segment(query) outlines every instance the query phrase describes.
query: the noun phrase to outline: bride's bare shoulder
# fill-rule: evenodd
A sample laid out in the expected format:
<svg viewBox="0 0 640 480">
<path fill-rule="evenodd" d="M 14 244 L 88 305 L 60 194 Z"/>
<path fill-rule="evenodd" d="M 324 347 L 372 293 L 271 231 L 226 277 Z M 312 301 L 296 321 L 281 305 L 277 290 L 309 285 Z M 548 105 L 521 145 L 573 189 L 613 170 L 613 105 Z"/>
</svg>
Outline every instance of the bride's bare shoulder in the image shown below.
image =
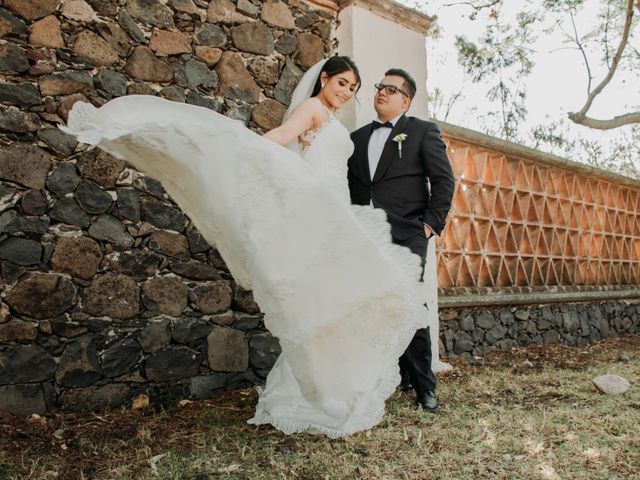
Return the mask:
<svg viewBox="0 0 640 480">
<path fill-rule="evenodd" d="M 317 98 L 313 97 L 307 99 L 298 105 L 295 110 L 299 112 L 303 112 L 315 116 L 325 111 L 320 101 Z"/>
<path fill-rule="evenodd" d="M 316 97 L 312 97 L 304 101 L 300 106 L 305 108 L 305 112 L 313 118 L 315 124 L 321 124 L 325 122 L 328 118 L 328 112 L 327 108 L 323 106 L 322 102 Z"/>
</svg>

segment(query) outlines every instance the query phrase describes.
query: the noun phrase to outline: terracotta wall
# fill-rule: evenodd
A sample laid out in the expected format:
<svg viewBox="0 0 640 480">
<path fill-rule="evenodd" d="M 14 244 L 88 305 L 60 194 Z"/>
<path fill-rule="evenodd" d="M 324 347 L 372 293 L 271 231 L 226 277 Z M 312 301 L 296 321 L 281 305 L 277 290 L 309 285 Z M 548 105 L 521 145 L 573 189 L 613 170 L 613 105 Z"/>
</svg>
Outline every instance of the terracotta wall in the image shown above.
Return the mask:
<svg viewBox="0 0 640 480">
<path fill-rule="evenodd" d="M 445 124 L 442 128 L 457 182 L 452 207 L 445 231 L 437 243 L 439 285 L 443 294 L 498 292 L 535 292 L 573 289 L 579 291 L 595 287 L 602 289 L 627 289 L 640 284 L 640 183 L 605 171 L 580 165 L 549 155 Z"/>
</svg>

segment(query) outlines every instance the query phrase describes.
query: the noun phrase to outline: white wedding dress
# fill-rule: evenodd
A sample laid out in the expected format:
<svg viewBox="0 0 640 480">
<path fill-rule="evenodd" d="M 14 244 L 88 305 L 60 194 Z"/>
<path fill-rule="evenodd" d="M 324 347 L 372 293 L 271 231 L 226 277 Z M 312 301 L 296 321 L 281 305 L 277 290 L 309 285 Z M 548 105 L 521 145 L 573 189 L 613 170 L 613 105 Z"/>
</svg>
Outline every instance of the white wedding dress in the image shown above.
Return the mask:
<svg viewBox="0 0 640 480">
<path fill-rule="evenodd" d="M 112 100 L 98 110 L 87 104 L 75 104 L 64 130 L 86 143 L 95 145 L 159 180 L 176 203 L 187 213 L 205 238 L 216 246 L 238 283 L 253 293 L 264 314 L 265 325 L 281 341 L 282 353 L 267 378 L 251 424 L 271 424 L 285 433 L 307 432 L 339 437 L 375 426 L 384 415 L 384 404 L 399 382 L 398 360 L 418 328 L 425 326 L 424 295 L 419 281 L 420 259 L 406 248 L 391 244 L 390 228 L 383 211 L 366 206 L 350 206 L 347 182 L 347 160 L 353 148 L 347 129 L 330 114 L 324 126 L 309 137 L 309 148 L 297 154 L 248 130 L 244 125 L 207 109 L 147 96 L 128 96 Z"/>
</svg>

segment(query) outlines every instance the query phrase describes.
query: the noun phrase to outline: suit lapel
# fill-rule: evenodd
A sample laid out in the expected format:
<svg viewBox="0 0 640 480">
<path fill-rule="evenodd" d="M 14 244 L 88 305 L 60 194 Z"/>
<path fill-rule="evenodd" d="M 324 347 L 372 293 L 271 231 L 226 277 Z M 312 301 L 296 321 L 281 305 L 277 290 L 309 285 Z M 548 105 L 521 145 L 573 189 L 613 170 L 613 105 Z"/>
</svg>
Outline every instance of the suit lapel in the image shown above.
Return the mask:
<svg viewBox="0 0 640 480">
<path fill-rule="evenodd" d="M 361 150 L 358 161 L 359 161 L 359 168 L 361 172 L 361 177 L 369 186 L 371 183 L 371 174 L 369 166 L 368 144 L 372 133 L 371 124 L 363 131 L 363 140 L 361 143 Z"/>
<path fill-rule="evenodd" d="M 379 181 L 384 175 L 396 156 L 398 156 L 398 147 L 397 143 L 393 141 L 393 138 L 400 133 L 402 133 L 407 121 L 406 115 L 402 115 L 396 124 L 385 143 L 382 153 L 373 178 L 372 183 Z"/>
</svg>

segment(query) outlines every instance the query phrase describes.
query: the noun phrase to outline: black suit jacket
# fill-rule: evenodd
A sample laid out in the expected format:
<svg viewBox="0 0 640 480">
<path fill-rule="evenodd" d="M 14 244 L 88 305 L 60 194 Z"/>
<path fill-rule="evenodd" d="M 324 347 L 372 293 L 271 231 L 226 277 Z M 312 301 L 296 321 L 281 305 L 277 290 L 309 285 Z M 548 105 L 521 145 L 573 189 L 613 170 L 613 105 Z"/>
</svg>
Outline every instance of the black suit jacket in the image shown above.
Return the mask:
<svg viewBox="0 0 640 480">
<path fill-rule="evenodd" d="M 352 204 L 368 205 L 372 200 L 373 206 L 386 210 L 393 236 L 398 240 L 405 240 L 423 232 L 423 223 L 427 224 L 438 236 L 444 227 L 454 191 L 454 176 L 439 129 L 434 123 L 403 115 L 395 125 L 385 145 L 373 179 L 369 173 L 368 145 L 372 130 L 371 123 L 351 133 L 351 138 L 354 144 L 354 152 L 348 162 L 348 179 Z M 398 145 L 392 138 L 401 133 L 406 134 L 407 138 L 402 144 L 402 152 L 400 157 Z"/>
</svg>

